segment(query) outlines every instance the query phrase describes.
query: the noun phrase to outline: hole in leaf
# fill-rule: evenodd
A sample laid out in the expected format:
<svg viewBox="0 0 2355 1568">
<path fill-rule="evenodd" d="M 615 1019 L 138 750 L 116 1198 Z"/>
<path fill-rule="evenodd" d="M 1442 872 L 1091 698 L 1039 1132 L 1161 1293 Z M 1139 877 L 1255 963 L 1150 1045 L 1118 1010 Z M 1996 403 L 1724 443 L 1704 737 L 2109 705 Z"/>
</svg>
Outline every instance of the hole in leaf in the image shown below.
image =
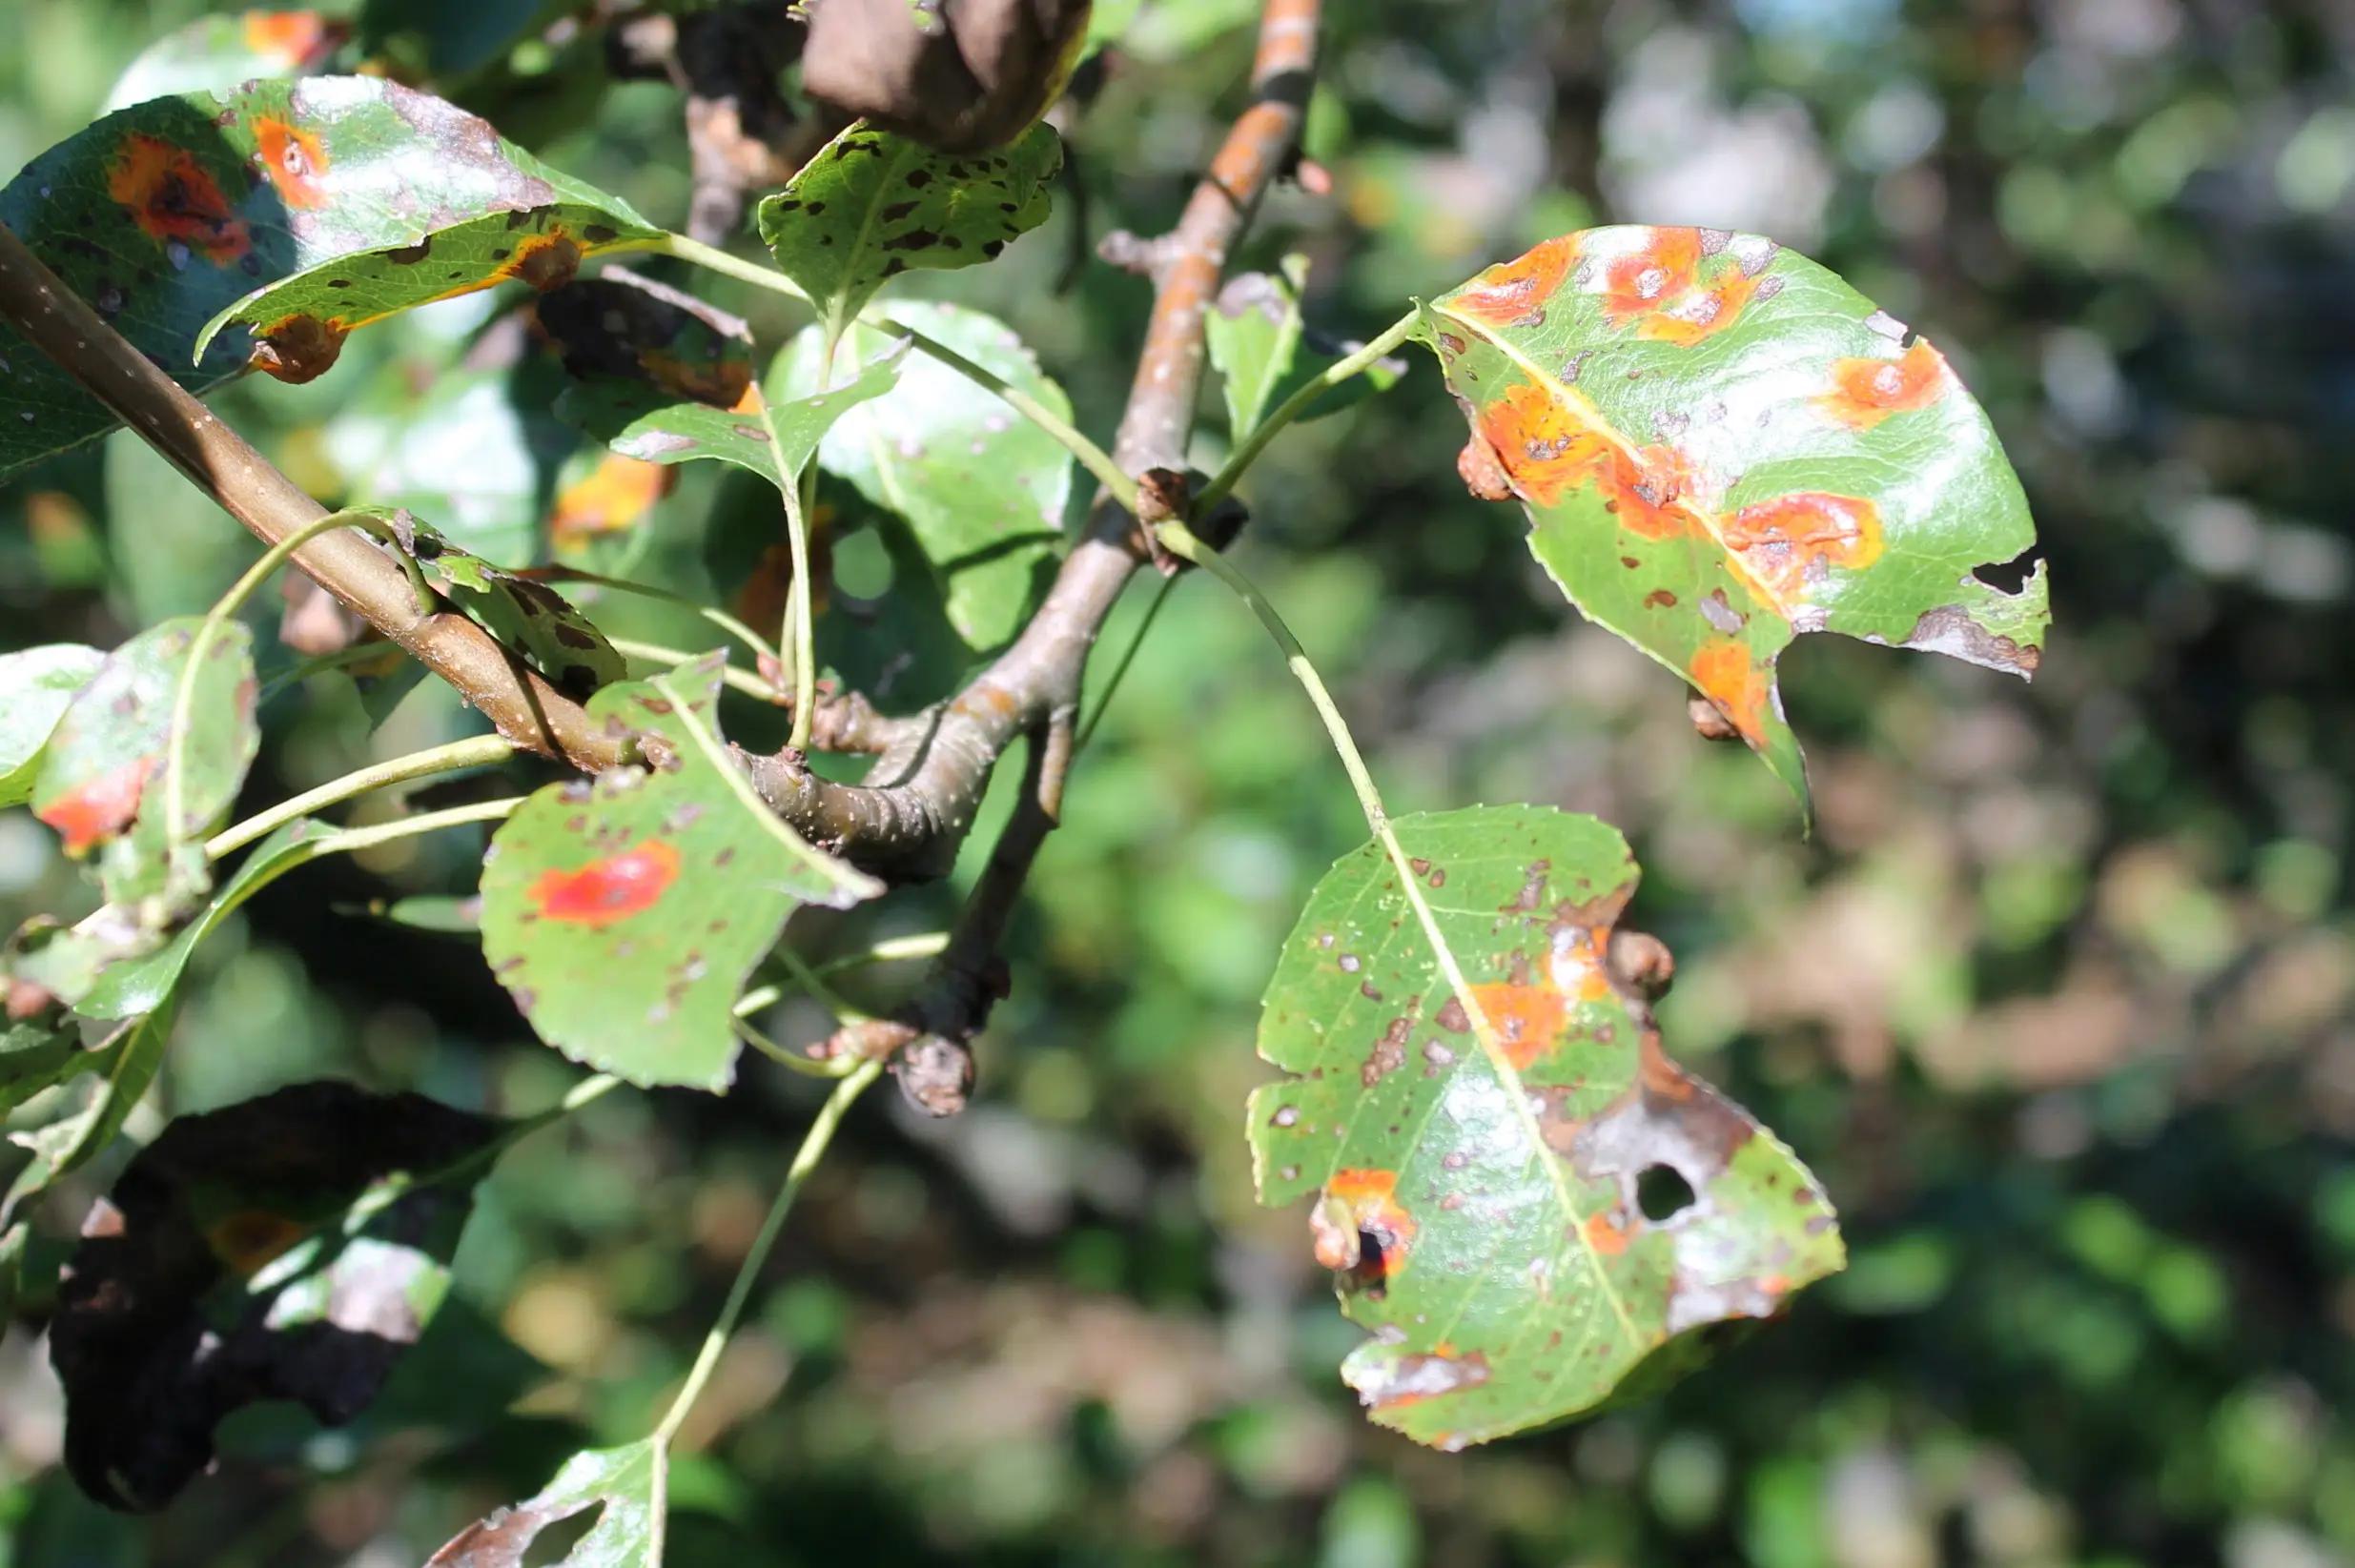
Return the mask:
<svg viewBox="0 0 2355 1568">
<path fill-rule="evenodd" d="M 1656 1223 L 1669 1219 L 1696 1201 L 1694 1191 L 1683 1175 L 1668 1165 L 1653 1165 L 1639 1173 L 1637 1184 L 1638 1206 L 1647 1219 Z"/>
<path fill-rule="evenodd" d="M 2020 592 L 2042 558 L 2038 550 L 2033 548 L 2009 561 L 1989 563 L 1974 569 L 1973 576 L 1978 580 L 2005 594 L 2015 595 Z"/>
</svg>

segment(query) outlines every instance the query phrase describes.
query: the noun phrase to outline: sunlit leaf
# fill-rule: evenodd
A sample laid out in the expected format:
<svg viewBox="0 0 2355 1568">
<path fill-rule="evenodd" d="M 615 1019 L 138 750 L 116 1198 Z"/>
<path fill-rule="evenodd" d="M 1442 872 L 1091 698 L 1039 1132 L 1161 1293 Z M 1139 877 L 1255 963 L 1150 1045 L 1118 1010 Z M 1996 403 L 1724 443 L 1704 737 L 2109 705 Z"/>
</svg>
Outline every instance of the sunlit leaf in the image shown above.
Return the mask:
<svg viewBox="0 0 2355 1568">
<path fill-rule="evenodd" d="M 581 612 L 544 583 L 494 565 L 453 543 L 405 511 L 396 511 L 389 518 L 401 548 L 420 565 L 429 584 L 528 661 L 559 687 L 582 696 L 625 674 L 625 662 Z"/>
<path fill-rule="evenodd" d="M 1570 1417 L 1670 1376 L 1698 1357 L 1694 1331 L 1729 1319 L 1771 1315 L 1797 1289 L 1841 1267 L 1842 1246 L 1824 1193 L 1792 1154 L 1740 1110 L 1667 1060 L 1646 1005 L 1620 987 L 1608 966 L 1609 938 L 1638 879 L 1625 842 L 1601 822 L 1546 808 L 1511 805 L 1412 816 L 1395 823 L 1412 875 L 1405 886 L 1378 844 L 1344 857 L 1321 880 L 1284 948 L 1265 997 L 1259 1052 L 1296 1076 L 1255 1090 L 1248 1116 L 1259 1198 L 1270 1205 L 1314 1197 L 1310 1227 L 1319 1261 L 1336 1272 L 1343 1313 L 1372 1333 L 1341 1370 L 1378 1421 L 1428 1444 L 1456 1448 Z M 1652 1189 L 1682 1183 L 1687 1200 L 1670 1213 Z"/>
<path fill-rule="evenodd" d="M 0 194 L 0 219 L 131 341 L 195 393 L 234 377 L 256 353 L 255 338 L 229 321 L 253 322 L 266 338 L 257 355 L 278 375 L 301 380 L 327 369 L 346 333 L 393 312 L 516 278 L 543 289 L 566 280 L 584 256 L 642 241 L 657 232 L 622 204 L 548 170 L 454 106 L 380 78 L 320 77 L 156 99 L 105 117 L 33 160 Z M 0 330 L 0 476 L 112 429 L 113 417 L 11 332 Z"/>
<path fill-rule="evenodd" d="M 804 904 L 844 907 L 881 892 L 881 884 L 800 840 L 759 802 L 725 749 L 715 718 L 722 662 L 716 654 L 665 677 L 604 688 L 590 702 L 590 715 L 638 736 L 647 763 L 542 788 L 499 828 L 485 860 L 481 916 L 485 957 L 542 1038 L 572 1057 L 643 1085 L 676 1084 L 720 1090 L 730 1082 L 738 1048 L 731 1008 L 754 965 L 774 947 L 788 916 Z"/>
<path fill-rule="evenodd" d="M 647 379 L 599 377 L 569 389 L 559 401 L 558 411 L 625 456 L 662 465 L 708 458 L 742 467 L 782 487 L 806 468 L 828 429 L 850 409 L 891 389 L 900 373 L 909 346 L 902 338 L 826 393 L 797 397 L 783 356 L 742 407 L 727 410 L 673 395 Z M 780 445 L 774 442 L 751 396 L 766 397 Z"/>
<path fill-rule="evenodd" d="M 990 392 L 925 354 L 907 357 L 895 387 L 844 413 L 821 441 L 818 456 L 823 468 L 850 481 L 870 501 L 903 521 L 937 583 L 956 632 L 977 651 L 1010 641 L 1034 602 L 1048 562 L 1057 551 L 1075 465 L 1065 448 Z M 992 316 L 955 305 L 911 303 L 897 307 L 894 318 L 962 354 L 1069 418 L 1069 400 L 1008 327 Z M 788 385 L 804 394 L 818 385 L 823 335 L 813 327 L 795 338 L 781 368 Z M 887 347 L 888 328 L 859 326 L 845 340 L 852 352 Z"/>
<path fill-rule="evenodd" d="M 1425 306 L 1423 330 L 1473 427 L 1463 468 L 1475 492 L 1521 499 L 1532 522 L 1531 549 L 1580 609 L 1688 679 L 1803 800 L 1804 764 L 1776 692 L 1775 659 L 1799 632 L 1831 630 L 1875 642 L 1935 650 L 2024 677 L 2035 671 L 2048 617 L 2041 563 L 2016 593 L 1988 584 L 1976 569 L 2010 562 L 2035 544 L 2025 499 L 1987 418 L 1936 350 L 1820 266 L 1766 239 L 1700 230 L 1617 227 L 1554 238 Z"/>
<path fill-rule="evenodd" d="M 24 1288 L 24 1269 L 30 1235 L 29 1227 L 20 1223 L 0 1229 L 0 1332 L 4 1332 L 13 1313 L 16 1301 Z"/>
<path fill-rule="evenodd" d="M 0 1198 L 0 1231 L 6 1228 L 26 1203 L 89 1161 L 112 1143 L 154 1079 L 171 1035 L 177 1004 L 169 1002 L 155 1012 L 121 1028 L 100 1049 L 98 1069 L 106 1076 L 87 1104 L 76 1111 L 15 1140 L 33 1156 Z"/>
<path fill-rule="evenodd" d="M 73 644 L 50 644 L 0 656 L 0 807 L 22 804 L 31 798 L 41 751 L 72 699 L 91 681 L 106 659 L 98 649 Z"/>
<path fill-rule="evenodd" d="M 425 1568 L 522 1568 L 536 1538 L 552 1526 L 593 1508 L 601 1510 L 595 1523 L 553 1568 L 658 1568 L 666 1497 L 666 1451 L 650 1439 L 617 1448 L 583 1452 L 570 1457 L 544 1490 L 525 1501 L 501 1509 L 461 1532 L 430 1559 Z"/>
<path fill-rule="evenodd" d="M 145 47 L 132 61 L 107 95 L 105 112 L 170 94 L 202 92 L 228 93 L 249 80 L 307 74 L 322 69 L 349 35 L 349 26 L 310 10 L 249 10 L 200 17 Z"/>
<path fill-rule="evenodd" d="M 338 1082 L 298 1085 L 208 1114 L 178 1118 L 133 1160 L 88 1218 L 61 1285 L 50 1349 L 66 1395 L 65 1462 L 85 1492 L 117 1509 L 159 1508 L 212 1460 L 214 1427 L 232 1411 L 267 1400 L 297 1400 L 324 1424 L 343 1424 L 363 1409 L 441 1303 L 472 1193 L 503 1126 L 413 1094 L 375 1095 Z"/>
<path fill-rule="evenodd" d="M 1061 166 L 1061 144 L 1054 130 L 1039 123 L 1004 148 L 963 154 L 938 153 L 905 136 L 855 123 L 818 152 L 785 189 L 763 199 L 757 211 L 759 231 L 782 269 L 837 324 L 848 324 L 887 279 L 908 270 L 962 268 L 992 259 L 1012 240 L 1043 223 L 1050 207 L 1047 187 Z"/>
</svg>

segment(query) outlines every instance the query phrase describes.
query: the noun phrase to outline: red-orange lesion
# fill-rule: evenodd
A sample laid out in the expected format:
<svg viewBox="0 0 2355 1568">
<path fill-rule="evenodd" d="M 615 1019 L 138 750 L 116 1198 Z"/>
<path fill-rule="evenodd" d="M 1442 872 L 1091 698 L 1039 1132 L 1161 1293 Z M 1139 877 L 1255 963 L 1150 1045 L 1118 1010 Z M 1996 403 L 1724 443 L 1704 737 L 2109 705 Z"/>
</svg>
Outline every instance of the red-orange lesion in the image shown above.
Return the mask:
<svg viewBox="0 0 2355 1568">
<path fill-rule="evenodd" d="M 517 245 L 513 255 L 501 264 L 481 286 L 510 279 L 522 280 L 538 292 L 545 293 L 568 283 L 577 273 L 584 252 L 563 225 L 556 225 L 545 232 L 526 236 Z"/>
<path fill-rule="evenodd" d="M 1573 234 L 1546 240 L 1514 260 L 1487 268 L 1446 302 L 1448 312 L 1500 327 L 1515 325 L 1542 306 L 1559 289 L 1578 261 L 1578 240 Z"/>
<path fill-rule="evenodd" d="M 1590 481 L 1614 447 L 1608 434 L 1587 421 L 1568 401 L 1551 396 L 1546 388 L 1526 381 L 1507 389 L 1480 413 L 1481 432 L 1518 494 L 1539 507 L 1558 504 L 1567 493 Z"/>
<path fill-rule="evenodd" d="M 559 545 L 577 544 L 590 537 L 627 530 L 639 523 L 677 479 L 676 469 L 607 452 L 589 473 L 563 489 L 557 498 L 550 516 L 550 537 Z"/>
<path fill-rule="evenodd" d="M 1746 572 L 1773 600 L 1785 605 L 1805 601 L 1831 566 L 1857 572 L 1873 565 L 1883 554 L 1884 540 L 1879 510 L 1872 499 L 1819 492 L 1799 492 L 1744 507 L 1726 519 L 1722 537 Z"/>
<path fill-rule="evenodd" d="M 99 774 L 36 809 L 37 818 L 61 834 L 64 852 L 71 857 L 82 857 L 99 843 L 120 833 L 136 817 L 145 784 L 157 760 L 140 757 Z"/>
<path fill-rule="evenodd" d="M 1701 232 L 1690 228 L 1653 228 L 1642 247 L 1612 259 L 1605 268 L 1601 296 L 1604 312 L 1613 321 L 1622 324 L 1657 310 L 1690 289 L 1696 280 L 1702 254 Z"/>
<path fill-rule="evenodd" d="M 1728 261 L 1713 283 L 1690 289 L 1662 308 L 1644 317 L 1637 336 L 1689 348 L 1733 325 L 1758 292 L 1760 279 L 1746 273 L 1737 263 Z"/>
<path fill-rule="evenodd" d="M 262 170 L 287 207 L 313 211 L 325 205 L 330 194 L 321 181 L 329 167 L 329 156 L 318 135 L 276 117 L 262 115 L 255 120 L 255 131 Z"/>
<path fill-rule="evenodd" d="M 532 883 L 526 896 L 545 920 L 600 929 L 642 913 L 656 904 L 680 874 L 681 858 L 676 847 L 661 840 L 650 840 L 570 871 L 549 869 Z"/>
<path fill-rule="evenodd" d="M 1838 359 L 1831 369 L 1832 389 L 1813 400 L 1833 420 L 1858 432 L 1870 431 L 1894 415 L 1928 408 L 1943 397 L 1953 383 L 1952 372 L 1942 355 L 1925 339 L 1918 339 L 1898 358 L 1861 357 Z"/>
<path fill-rule="evenodd" d="M 1612 1210 L 1598 1211 L 1588 1217 L 1583 1228 L 1587 1246 L 1599 1256 L 1616 1256 L 1626 1252 L 1629 1240 L 1631 1228 L 1619 1223 Z"/>
<path fill-rule="evenodd" d="M 241 17 L 241 34 L 245 48 L 252 53 L 289 68 L 304 67 L 325 53 L 335 40 L 337 32 L 318 12 L 306 10 L 277 11 L 249 10 Z"/>
<path fill-rule="evenodd" d="M 1713 703 L 1741 735 L 1753 745 L 1763 743 L 1771 674 L 1757 663 L 1748 646 L 1735 639 L 1715 639 L 1704 644 L 1691 658 L 1687 670 L 1695 687 Z"/>
<path fill-rule="evenodd" d="M 106 170 L 109 197 L 127 210 L 135 225 L 159 246 L 176 242 L 216 266 L 232 265 L 251 250 L 250 232 L 217 184 L 188 149 L 135 130 L 125 133 Z"/>
<path fill-rule="evenodd" d="M 1378 1168 L 1347 1168 L 1335 1171 L 1325 1186 L 1325 1201 L 1341 1206 L 1354 1222 L 1356 1231 L 1373 1236 L 1380 1244 L 1378 1253 L 1329 1260 L 1323 1236 L 1320 1236 L 1319 1261 L 1330 1269 L 1354 1269 L 1379 1279 L 1393 1276 L 1403 1265 L 1419 1225 L 1397 1199 L 1398 1171 Z"/>
<path fill-rule="evenodd" d="M 1672 446 L 1653 445 L 1631 452 L 1615 447 L 1597 470 L 1605 501 L 1619 526 L 1646 540 L 1656 541 L 1704 531 L 1706 524 L 1694 497 L 1701 478 L 1687 455 Z"/>
<path fill-rule="evenodd" d="M 1553 985 L 1503 983 L 1472 986 L 1472 996 L 1504 1055 L 1516 1070 L 1526 1070 L 1553 1050 L 1564 1033 L 1572 998 Z"/>
</svg>

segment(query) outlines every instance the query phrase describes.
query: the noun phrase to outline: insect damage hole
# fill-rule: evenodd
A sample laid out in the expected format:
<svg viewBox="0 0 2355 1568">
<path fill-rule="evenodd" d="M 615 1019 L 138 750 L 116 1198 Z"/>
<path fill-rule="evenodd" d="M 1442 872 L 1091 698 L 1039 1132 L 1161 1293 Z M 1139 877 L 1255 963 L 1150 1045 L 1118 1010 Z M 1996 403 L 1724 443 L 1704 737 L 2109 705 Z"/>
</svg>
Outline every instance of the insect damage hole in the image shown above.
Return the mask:
<svg viewBox="0 0 2355 1568">
<path fill-rule="evenodd" d="M 1695 1202 L 1694 1190 L 1681 1173 L 1666 1164 L 1655 1164 L 1640 1172 L 1637 1179 L 1637 1199 L 1639 1208 L 1647 1220 L 1657 1224 L 1672 1218 Z"/>
</svg>

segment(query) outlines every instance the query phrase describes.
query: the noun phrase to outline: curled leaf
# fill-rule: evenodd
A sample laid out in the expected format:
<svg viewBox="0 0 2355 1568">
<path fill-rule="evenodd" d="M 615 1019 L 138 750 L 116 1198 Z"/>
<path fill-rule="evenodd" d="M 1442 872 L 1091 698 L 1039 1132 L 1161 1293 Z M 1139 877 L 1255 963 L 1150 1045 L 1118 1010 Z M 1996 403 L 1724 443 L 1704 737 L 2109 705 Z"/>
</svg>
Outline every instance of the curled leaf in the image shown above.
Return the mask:
<svg viewBox="0 0 2355 1568">
<path fill-rule="evenodd" d="M 654 1568 L 659 1561 L 667 1461 L 664 1445 L 647 1439 L 614 1449 L 586 1451 L 571 1456 L 544 1490 L 522 1503 L 500 1509 L 461 1532 L 430 1558 L 425 1568 L 522 1568 L 535 1540 L 549 1528 L 593 1508 L 600 1510 L 597 1520 L 555 1568 L 622 1568 L 622 1564 Z"/>
</svg>

